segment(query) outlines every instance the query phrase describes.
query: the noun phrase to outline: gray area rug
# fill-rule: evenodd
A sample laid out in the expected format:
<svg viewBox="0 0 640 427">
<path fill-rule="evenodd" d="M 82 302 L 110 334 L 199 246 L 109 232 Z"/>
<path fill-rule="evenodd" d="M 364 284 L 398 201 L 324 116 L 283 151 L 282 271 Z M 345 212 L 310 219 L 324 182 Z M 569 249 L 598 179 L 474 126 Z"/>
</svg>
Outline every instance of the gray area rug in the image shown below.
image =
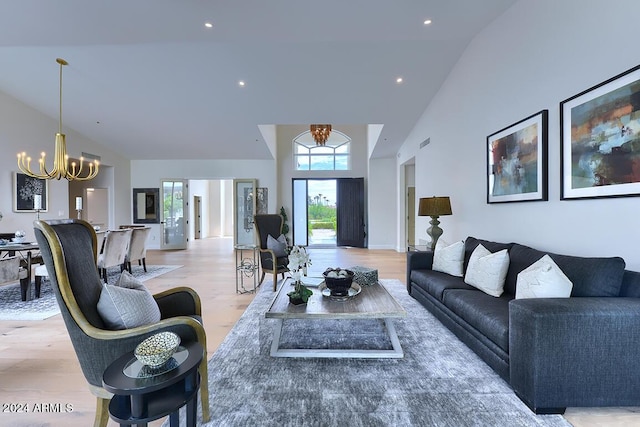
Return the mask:
<svg viewBox="0 0 640 427">
<path fill-rule="evenodd" d="M 51 282 L 47 279 L 43 279 L 41 287 L 41 297 L 33 299 L 29 301 L 22 301 L 19 283 L 4 286 L 0 286 L 0 320 L 16 320 L 20 321 L 25 320 L 43 320 L 60 313 Z M 146 274 L 141 266 L 132 266 L 132 275 L 142 281 L 145 281 L 181 267 L 180 265 L 148 265 Z M 108 283 L 115 283 L 121 274 L 118 268 L 109 269 L 108 278 Z M 35 287 L 32 283 L 32 296 L 35 291 Z"/>
<path fill-rule="evenodd" d="M 409 296 L 404 285 L 395 279 L 380 281 L 403 306 L 409 316 L 395 321 L 397 332 L 405 353 L 404 359 L 306 359 L 272 358 L 269 354 L 275 320 L 263 318 L 274 295 L 269 287 L 262 287 L 251 304 L 209 361 L 209 374 L 211 421 L 203 425 L 214 427 L 223 426 L 428 426 L 454 427 L 477 426 L 567 427 L 571 425 L 559 415 L 536 416 L 518 399 L 508 385 L 413 298 Z M 355 343 L 373 348 L 386 348 L 390 345 L 383 331 L 382 323 L 377 320 L 321 322 L 292 320 L 284 323 L 283 346 L 297 347 L 300 341 L 293 335 L 303 333 L 308 344 L 321 348 L 327 345 L 349 347 Z"/>
</svg>

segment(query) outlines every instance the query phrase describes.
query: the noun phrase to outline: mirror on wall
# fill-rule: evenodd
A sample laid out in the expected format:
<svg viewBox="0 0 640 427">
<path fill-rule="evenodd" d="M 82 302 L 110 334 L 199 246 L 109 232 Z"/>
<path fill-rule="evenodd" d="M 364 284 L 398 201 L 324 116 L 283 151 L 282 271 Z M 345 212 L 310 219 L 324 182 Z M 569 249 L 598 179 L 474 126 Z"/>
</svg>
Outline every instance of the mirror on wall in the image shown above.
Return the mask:
<svg viewBox="0 0 640 427">
<path fill-rule="evenodd" d="M 133 188 L 133 223 L 160 223 L 159 206 L 159 188 Z"/>
<path fill-rule="evenodd" d="M 256 185 L 257 181 L 254 179 L 234 179 L 234 219 L 235 223 L 234 230 L 234 245 L 251 245 L 255 244 L 255 236 L 253 216 L 256 211 Z"/>
</svg>

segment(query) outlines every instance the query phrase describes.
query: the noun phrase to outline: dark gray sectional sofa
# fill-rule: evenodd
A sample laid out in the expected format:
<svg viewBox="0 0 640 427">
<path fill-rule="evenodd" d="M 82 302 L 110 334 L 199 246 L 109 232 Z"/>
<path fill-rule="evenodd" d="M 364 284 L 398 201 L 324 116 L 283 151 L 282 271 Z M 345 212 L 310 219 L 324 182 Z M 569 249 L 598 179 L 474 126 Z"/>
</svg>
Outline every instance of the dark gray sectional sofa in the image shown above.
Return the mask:
<svg viewBox="0 0 640 427">
<path fill-rule="evenodd" d="M 562 413 L 569 407 L 640 406 L 640 273 L 626 270 L 623 258 L 586 258 L 548 253 L 573 284 L 571 298 L 515 299 L 517 274 L 547 253 L 516 243 L 499 243 L 469 237 L 465 241 L 464 271 L 475 247 L 480 243 L 491 252 L 508 249 L 510 260 L 503 296 L 496 298 L 465 284 L 463 278 L 432 270 L 433 252 L 409 252 L 407 256 L 407 291 L 421 303 L 504 379 L 508 382 L 522 401 L 536 413 Z"/>
</svg>

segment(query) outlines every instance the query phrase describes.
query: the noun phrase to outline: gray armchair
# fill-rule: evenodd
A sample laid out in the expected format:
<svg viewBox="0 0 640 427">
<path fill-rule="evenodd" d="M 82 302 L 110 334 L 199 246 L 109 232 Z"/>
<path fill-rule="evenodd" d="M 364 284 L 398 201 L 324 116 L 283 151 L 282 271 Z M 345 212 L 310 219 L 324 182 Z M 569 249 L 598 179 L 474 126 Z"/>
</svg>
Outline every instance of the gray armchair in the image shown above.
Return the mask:
<svg viewBox="0 0 640 427">
<path fill-rule="evenodd" d="M 274 292 L 277 288 L 277 275 L 281 273 L 284 279 L 284 273 L 289 271 L 287 266 L 288 262 L 288 257 L 277 257 L 272 250 L 268 249 L 267 240 L 269 235 L 277 239 L 282 232 L 282 228 L 284 220 L 282 216 L 278 214 L 260 214 L 254 216 L 254 224 L 258 235 L 260 259 L 262 271 L 262 275 L 260 281 L 261 285 L 267 272 L 273 274 L 273 286 Z"/>
<path fill-rule="evenodd" d="M 123 354 L 133 350 L 144 339 L 159 332 L 170 331 L 177 333 L 183 342 L 197 341 L 201 343 L 205 352 L 199 371 L 202 379 L 200 389 L 203 419 L 209 421 L 209 402 L 206 345 L 206 336 L 201 320 L 201 308 L 199 296 L 191 288 L 179 287 L 154 295 L 161 313 L 161 319 L 158 323 L 122 330 L 107 330 L 96 308 L 103 285 L 96 265 L 97 243 L 95 231 L 89 223 L 80 220 L 66 219 L 67 220 L 35 221 L 35 233 L 67 329 L 82 370 L 91 391 L 98 398 L 94 427 L 105 427 L 108 420 L 108 405 L 111 394 L 102 388 L 102 375 L 107 366 Z"/>
</svg>

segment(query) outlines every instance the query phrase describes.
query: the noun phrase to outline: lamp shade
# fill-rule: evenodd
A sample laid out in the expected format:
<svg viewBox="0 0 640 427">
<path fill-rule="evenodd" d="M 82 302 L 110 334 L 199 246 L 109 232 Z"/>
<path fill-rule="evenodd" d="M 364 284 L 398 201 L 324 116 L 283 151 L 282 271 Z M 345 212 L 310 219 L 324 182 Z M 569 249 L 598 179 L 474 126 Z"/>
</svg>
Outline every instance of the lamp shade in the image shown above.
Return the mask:
<svg viewBox="0 0 640 427">
<path fill-rule="evenodd" d="M 419 203 L 418 216 L 432 216 L 451 215 L 452 213 L 449 197 L 434 197 L 428 198 L 420 198 Z"/>
</svg>

